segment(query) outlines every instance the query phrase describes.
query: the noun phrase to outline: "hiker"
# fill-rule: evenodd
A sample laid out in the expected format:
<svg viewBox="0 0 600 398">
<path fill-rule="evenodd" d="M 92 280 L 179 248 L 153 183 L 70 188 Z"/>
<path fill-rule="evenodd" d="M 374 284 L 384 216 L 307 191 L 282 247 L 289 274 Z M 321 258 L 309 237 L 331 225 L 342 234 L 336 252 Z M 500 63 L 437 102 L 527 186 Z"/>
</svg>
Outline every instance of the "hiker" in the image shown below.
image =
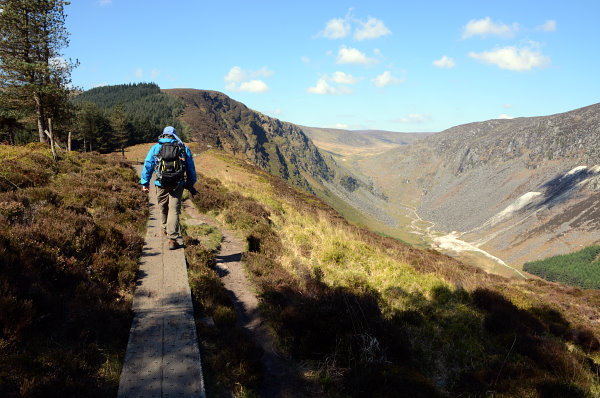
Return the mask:
<svg viewBox="0 0 600 398">
<path fill-rule="evenodd" d="M 193 157 L 189 149 L 179 138 L 174 127 L 167 125 L 158 139 L 158 143 L 151 148 L 146 157 L 142 173 L 141 181 L 142 189 L 145 193 L 149 193 L 149 184 L 153 169 L 156 174 L 155 183 L 159 207 L 161 211 L 162 233 L 168 237 L 168 245 L 170 250 L 178 249 L 179 245 L 177 239 L 181 237 L 179 219 L 183 191 L 185 185 L 193 190 L 193 186 L 196 181 L 196 175 Z"/>
</svg>

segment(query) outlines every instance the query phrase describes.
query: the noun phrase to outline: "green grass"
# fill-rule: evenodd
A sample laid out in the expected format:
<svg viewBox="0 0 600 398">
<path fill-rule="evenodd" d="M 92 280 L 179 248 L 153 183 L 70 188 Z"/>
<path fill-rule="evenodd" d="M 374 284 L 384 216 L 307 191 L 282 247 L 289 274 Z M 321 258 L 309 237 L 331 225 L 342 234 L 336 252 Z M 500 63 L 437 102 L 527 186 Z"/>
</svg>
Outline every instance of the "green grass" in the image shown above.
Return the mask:
<svg viewBox="0 0 600 398">
<path fill-rule="evenodd" d="M 597 391 L 600 382 L 592 366 L 598 366 L 598 327 L 585 317 L 599 316 L 600 295 L 589 293 L 582 302 L 580 292 L 562 290 L 542 282 L 512 281 L 488 274 L 433 251 L 421 251 L 396 240 L 378 235 L 348 222 L 316 197 L 292 189 L 280 180 L 228 156 L 211 153 L 201 160 L 200 172 L 211 175 L 204 195 L 197 195 L 194 200 L 200 208 L 213 209 L 221 220 L 247 237 L 249 251 L 244 258 L 259 292 L 262 309 L 277 337 L 281 349 L 304 366 L 307 383 L 315 383 L 326 394 L 334 396 L 359 396 L 361 391 L 369 391 L 371 395 L 389 396 L 401 390 L 416 396 L 456 395 L 481 396 L 490 392 L 499 396 L 549 396 L 567 391 L 573 396 L 585 396 L 586 392 Z M 575 301 L 581 306 L 579 311 L 569 311 Z"/>
<path fill-rule="evenodd" d="M 194 308 L 207 395 L 211 397 L 230 397 L 232 392 L 239 396 L 251 396 L 260 384 L 263 373 L 263 366 L 260 360 L 263 351 L 254 344 L 247 331 L 237 324 L 237 316 L 231 299 L 216 271 L 216 261 L 215 256 L 220 248 L 223 236 L 218 228 L 206 224 L 191 225 L 182 223 L 189 280 Z"/>
</svg>

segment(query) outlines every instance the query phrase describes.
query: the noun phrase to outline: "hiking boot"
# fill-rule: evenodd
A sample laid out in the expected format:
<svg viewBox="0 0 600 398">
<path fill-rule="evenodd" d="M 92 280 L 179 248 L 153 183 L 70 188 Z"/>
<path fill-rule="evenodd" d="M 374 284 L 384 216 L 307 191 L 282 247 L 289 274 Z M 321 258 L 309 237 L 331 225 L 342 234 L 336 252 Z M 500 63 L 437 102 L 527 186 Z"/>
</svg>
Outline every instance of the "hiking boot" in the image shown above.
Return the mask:
<svg viewBox="0 0 600 398">
<path fill-rule="evenodd" d="M 179 246 L 179 245 L 176 239 L 169 239 L 168 244 L 169 251 L 170 250 L 174 250 L 178 248 Z"/>
</svg>

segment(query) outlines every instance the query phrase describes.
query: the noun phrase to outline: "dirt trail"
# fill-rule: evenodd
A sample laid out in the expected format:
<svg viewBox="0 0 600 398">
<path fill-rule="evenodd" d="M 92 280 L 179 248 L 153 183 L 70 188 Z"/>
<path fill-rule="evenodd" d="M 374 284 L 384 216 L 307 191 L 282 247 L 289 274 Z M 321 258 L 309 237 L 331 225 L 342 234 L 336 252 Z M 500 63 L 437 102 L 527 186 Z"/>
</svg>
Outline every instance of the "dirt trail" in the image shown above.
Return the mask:
<svg viewBox="0 0 600 398">
<path fill-rule="evenodd" d="M 238 323 L 250 332 L 254 340 L 264 351 L 262 359 L 266 369 L 263 387 L 260 392 L 264 397 L 296 396 L 292 392 L 297 389 L 298 380 L 291 364 L 277 353 L 274 343 L 274 339 L 258 309 L 258 301 L 255 290 L 248 278 L 242 262 L 242 255 L 245 250 L 245 243 L 232 232 L 208 216 L 201 214 L 189 200 L 184 200 L 183 209 L 189 218 L 185 221 L 190 224 L 206 224 L 217 227 L 223 235 L 223 239 L 220 250 L 217 256 L 217 271 L 233 301 L 238 318 Z"/>
</svg>

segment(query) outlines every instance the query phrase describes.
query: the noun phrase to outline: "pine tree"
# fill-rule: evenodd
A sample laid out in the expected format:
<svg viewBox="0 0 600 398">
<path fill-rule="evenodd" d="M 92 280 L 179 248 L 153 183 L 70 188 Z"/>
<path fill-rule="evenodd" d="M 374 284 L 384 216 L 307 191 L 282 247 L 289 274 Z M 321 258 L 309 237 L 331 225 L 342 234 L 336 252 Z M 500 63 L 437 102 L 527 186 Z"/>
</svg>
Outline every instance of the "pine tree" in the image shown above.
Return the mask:
<svg viewBox="0 0 600 398">
<path fill-rule="evenodd" d="M 125 146 L 127 146 L 129 139 L 128 123 L 127 122 L 128 116 L 125 112 L 121 103 L 117 103 L 111 110 L 109 117 L 110 124 L 113 131 L 114 143 L 121 151 L 124 158 L 124 150 Z"/>
<path fill-rule="evenodd" d="M 71 3 L 63 0 L 0 0 L 0 73 L 0 99 L 4 105 L 13 109 L 24 110 L 36 115 L 39 138 L 42 143 L 46 141 L 44 130 L 47 128 L 47 118 L 52 116 L 67 103 L 67 89 L 71 82 L 70 73 L 77 63 L 62 58 L 61 49 L 68 46 L 68 33 L 65 27 L 65 16 L 64 7 Z"/>
<path fill-rule="evenodd" d="M 79 108 L 76 114 L 76 123 L 77 129 L 80 134 L 83 141 L 83 148 L 84 152 L 89 150 L 90 151 L 94 150 L 95 146 L 95 142 L 100 131 L 101 126 L 99 121 L 100 117 L 100 112 L 96 104 L 89 102 L 84 102 L 79 105 Z"/>
</svg>

